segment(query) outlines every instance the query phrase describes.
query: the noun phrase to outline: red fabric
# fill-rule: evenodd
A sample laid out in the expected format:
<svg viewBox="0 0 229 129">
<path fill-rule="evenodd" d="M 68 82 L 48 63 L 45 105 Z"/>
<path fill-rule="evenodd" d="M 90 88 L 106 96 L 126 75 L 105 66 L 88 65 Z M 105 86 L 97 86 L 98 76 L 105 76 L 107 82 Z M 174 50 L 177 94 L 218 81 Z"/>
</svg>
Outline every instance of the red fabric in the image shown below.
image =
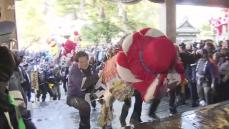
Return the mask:
<svg viewBox="0 0 229 129">
<path fill-rule="evenodd" d="M 131 86 L 135 87 L 133 88 L 137 90 L 141 93 L 141 95 L 143 99 L 145 94 L 146 94 L 148 87 L 154 79 L 155 78 L 153 78 L 149 80 L 145 80 L 142 82 L 135 83 Z M 152 94 L 154 94 L 153 92 Z"/>
<path fill-rule="evenodd" d="M 71 53 L 71 51 L 75 49 L 77 45 L 77 44 L 72 41 L 68 39 L 65 43 L 64 45 L 65 53 L 66 54 Z"/>
<path fill-rule="evenodd" d="M 157 38 L 148 37 L 146 38 L 150 38 L 147 40 L 149 40 L 147 44 L 144 44 L 144 53 L 143 51 L 144 62 L 149 65 L 150 68 L 154 71 L 158 73 L 163 73 L 168 71 L 169 67 L 173 64 L 174 64 L 174 60 L 176 57 L 176 51 L 174 46 L 172 42 L 168 40 L 165 36 Z"/>
<path fill-rule="evenodd" d="M 228 26 L 227 28 L 228 24 L 227 22 L 228 20 L 228 16 L 226 13 L 224 17 L 220 17 L 216 19 L 212 18 L 211 17 L 210 24 L 216 28 L 217 30 L 217 35 L 220 35 L 218 36 L 222 35 L 223 28 L 225 25 L 226 29 L 226 32 L 228 32 Z"/>
<path fill-rule="evenodd" d="M 176 57 L 176 50 L 172 42 L 170 41 L 165 37 L 160 37 L 156 38 L 147 36 L 148 37 L 142 37 L 144 36 L 138 33 L 133 34 L 133 43 L 128 52 L 126 62 L 128 62 L 129 66 L 129 68 L 133 73 L 135 75 L 140 79 L 142 80 L 147 79 L 152 77 L 153 75 L 145 70 L 141 62 L 140 61 L 139 52 L 142 51 L 143 55 L 143 63 L 152 71 L 159 73 L 166 73 L 170 66 L 173 64 Z"/>
<path fill-rule="evenodd" d="M 76 30 L 74 33 L 75 36 L 78 36 L 79 34 Z"/>
<path fill-rule="evenodd" d="M 222 33 L 223 25 L 219 25 L 217 28 L 217 31 L 218 35 L 222 35 Z"/>
<path fill-rule="evenodd" d="M 141 34 L 145 35 L 146 33 L 150 28 L 144 28 L 138 32 L 142 33 Z"/>
<path fill-rule="evenodd" d="M 126 68 L 130 68 L 129 67 L 127 60 L 128 60 L 126 55 L 125 55 L 123 51 L 119 51 L 117 54 L 117 58 L 116 62 L 121 66 Z"/>
<path fill-rule="evenodd" d="M 142 82 L 134 83 L 133 86 L 136 89 L 140 92 L 143 97 L 147 91 L 147 90 L 150 85 L 154 80 L 156 76 L 158 73 L 159 74 L 163 73 L 163 74 L 160 78 L 161 85 L 160 83 L 158 87 L 157 86 L 155 93 L 151 93 L 155 96 L 157 96 L 159 92 L 159 89 L 163 86 L 162 83 L 167 74 L 166 74 L 171 66 L 173 66 L 175 62 L 176 58 L 176 50 L 172 42 L 165 37 L 166 36 L 156 37 L 144 36 L 144 35 L 149 29 L 150 28 L 145 28 L 140 31 L 133 34 L 133 42 L 129 49 L 126 56 L 124 53 L 120 54 L 117 58 L 117 63 L 122 66 L 127 68 L 134 74 L 137 79 L 143 80 Z M 155 74 L 151 74 L 153 73 L 147 71 L 142 64 L 143 63 L 144 63 L 146 67 L 150 69 L 150 71 L 153 71 L 157 73 Z M 140 61 L 140 52 L 142 52 L 143 62 Z"/>
<path fill-rule="evenodd" d="M 115 77 L 119 76 L 118 75 L 116 67 L 116 61 L 117 55 L 113 56 L 111 59 L 107 60 L 107 61 L 103 69 L 102 78 L 102 83 L 105 84 L 111 80 Z"/>
<path fill-rule="evenodd" d="M 144 75 L 145 73 L 143 68 L 140 62 L 139 58 L 139 54 L 140 48 L 139 46 L 143 44 L 140 44 L 141 41 L 143 37 L 140 33 L 135 33 L 132 38 L 133 38 L 133 42 L 129 49 L 128 54 L 127 52 L 127 57 L 126 62 L 128 62 L 129 67 L 128 67 L 134 75 L 138 78 L 142 80 L 145 78 Z"/>
<path fill-rule="evenodd" d="M 155 77 L 150 78 L 152 79 L 147 79 L 142 82 L 134 83 L 132 86 L 141 93 L 142 98 L 144 98 L 145 95 L 149 87 L 155 79 Z M 159 94 L 161 89 L 165 87 L 164 86 L 163 83 L 165 78 L 167 74 L 162 74 L 159 79 L 160 81 L 159 85 L 157 86 L 155 91 L 153 92 L 155 93 L 152 93 L 154 97 L 157 97 Z"/>
</svg>

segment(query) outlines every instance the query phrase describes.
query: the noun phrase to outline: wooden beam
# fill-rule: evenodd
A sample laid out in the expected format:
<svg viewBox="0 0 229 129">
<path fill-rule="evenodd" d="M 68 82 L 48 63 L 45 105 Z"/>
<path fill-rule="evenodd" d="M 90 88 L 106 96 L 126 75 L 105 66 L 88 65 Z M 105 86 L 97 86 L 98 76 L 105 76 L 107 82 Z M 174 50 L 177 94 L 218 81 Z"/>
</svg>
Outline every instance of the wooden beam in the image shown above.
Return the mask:
<svg viewBox="0 0 229 129">
<path fill-rule="evenodd" d="M 166 34 L 170 40 L 172 40 L 175 44 L 176 40 L 176 0 L 165 0 L 166 12 Z"/>
<path fill-rule="evenodd" d="M 214 7 L 218 7 L 229 8 L 229 0 L 176 0 L 177 5 L 178 4 L 185 5 L 194 5 L 205 6 Z M 149 1 L 157 3 L 163 3 L 167 0 L 149 0 Z"/>
<path fill-rule="evenodd" d="M 14 0 L 0 0 L 1 17 L 0 19 L 1 21 L 5 20 L 10 21 L 15 21 L 15 5 Z"/>
<path fill-rule="evenodd" d="M 16 17 L 15 14 L 16 16 L 15 12 L 16 14 L 15 9 L 15 0 L 0 0 L 0 21 L 11 21 L 15 23 L 16 26 Z M 12 42 L 10 47 L 13 49 L 18 49 L 18 45 L 17 42 Z M 12 36 L 12 40 L 13 39 L 17 40 L 17 35 L 16 31 L 17 32 L 15 28 L 15 31 Z"/>
</svg>

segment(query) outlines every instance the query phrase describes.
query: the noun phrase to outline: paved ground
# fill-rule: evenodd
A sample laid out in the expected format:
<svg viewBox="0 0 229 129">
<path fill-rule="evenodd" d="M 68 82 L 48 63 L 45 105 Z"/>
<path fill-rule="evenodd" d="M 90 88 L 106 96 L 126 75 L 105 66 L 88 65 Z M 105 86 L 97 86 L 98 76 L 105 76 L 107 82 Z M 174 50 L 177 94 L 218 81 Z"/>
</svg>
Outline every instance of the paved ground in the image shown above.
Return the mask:
<svg viewBox="0 0 229 129">
<path fill-rule="evenodd" d="M 171 117 L 165 118 L 159 121 L 148 122 L 139 124 L 131 127 L 126 127 L 122 129 L 229 129 L 229 101 L 224 101 L 226 102 L 223 102 L 196 109 L 191 111 L 188 111 L 179 115 L 178 115 Z"/>
<path fill-rule="evenodd" d="M 57 101 L 52 101 L 40 103 L 30 103 L 30 107 L 32 111 L 32 115 L 33 121 L 37 127 L 37 129 L 78 129 L 79 118 L 79 114 L 78 111 L 73 108 L 66 105 L 65 101 L 65 97 L 62 97 L 62 99 Z M 115 102 L 114 105 L 114 119 L 112 123 L 113 128 L 116 129 L 121 127 L 121 126 L 118 119 L 121 113 L 122 104 L 124 104 L 121 102 Z M 161 118 L 165 118 L 169 116 L 168 107 L 168 101 L 165 97 L 159 106 L 159 107 L 157 111 L 157 115 Z M 96 111 L 92 110 L 91 115 L 91 125 L 92 129 L 99 129 L 98 125 L 97 124 L 97 120 L 99 113 L 100 109 L 100 105 L 98 103 L 96 109 Z M 147 116 L 147 112 L 149 107 L 149 105 L 144 103 L 143 105 L 142 118 L 142 119 L 145 123 L 153 120 Z M 181 113 L 185 111 L 191 110 L 194 108 L 192 108 L 188 105 L 183 105 L 178 107 L 178 112 Z M 133 109 L 131 108 L 130 112 L 127 118 L 127 125 L 129 122 L 130 116 L 132 112 Z"/>
</svg>

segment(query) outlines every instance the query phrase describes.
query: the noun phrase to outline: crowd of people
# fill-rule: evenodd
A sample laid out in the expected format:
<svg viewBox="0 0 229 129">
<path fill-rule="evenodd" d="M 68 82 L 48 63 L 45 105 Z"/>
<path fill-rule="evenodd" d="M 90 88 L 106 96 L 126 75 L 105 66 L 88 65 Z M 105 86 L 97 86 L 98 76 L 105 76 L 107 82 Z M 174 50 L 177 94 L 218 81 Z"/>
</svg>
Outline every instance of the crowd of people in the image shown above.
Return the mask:
<svg viewBox="0 0 229 129">
<path fill-rule="evenodd" d="M 184 44 L 180 44 L 180 56 L 182 61 L 183 61 L 185 69 L 185 74 L 188 81 L 188 84 L 189 92 L 185 94 L 189 94 L 192 101 L 192 106 L 196 106 L 200 105 L 203 106 L 214 103 L 222 101 L 229 99 L 226 91 L 228 91 L 228 71 L 229 67 L 228 60 L 229 53 L 228 45 L 228 41 L 221 42 L 216 46 L 213 40 L 206 40 L 199 43 L 190 44 L 186 45 Z"/>
<path fill-rule="evenodd" d="M 67 96 L 67 104 L 79 110 L 80 120 L 79 129 L 90 129 L 90 117 L 91 105 L 94 109 L 96 106 L 96 100 L 103 104 L 98 97 L 97 92 L 107 88 L 97 87 L 101 72 L 106 64 L 106 62 L 116 55 L 117 52 L 121 50 L 120 44 L 109 48 L 101 47 L 99 52 L 97 48 L 83 49 L 77 51 L 70 65 L 64 67 L 46 57 L 45 53 L 41 53 L 35 58 L 27 54 L 17 51 L 13 52 L 3 46 L 0 46 L 0 112 L 0 128 L 5 129 L 9 129 L 13 127 L 14 129 L 34 129 L 36 128 L 32 122 L 30 113 L 27 109 L 27 104 L 31 99 L 31 94 L 33 91 L 36 95 L 37 101 L 46 101 L 46 94 L 48 93 L 53 100 L 60 100 L 61 98 L 60 86 L 62 86 Z M 229 99 L 229 95 L 227 93 L 229 90 L 229 41 L 220 42 L 217 46 L 213 40 L 205 40 L 198 43 L 181 43 L 176 46 L 179 59 L 182 61 L 184 67 L 185 83 L 181 83 L 173 89 L 169 89 L 165 92 L 169 99 L 169 107 L 170 115 L 173 115 L 177 113 L 176 107 L 187 102 L 186 100 L 191 99 L 191 107 L 204 106 Z M 137 123 L 142 122 L 141 115 L 143 99 L 140 91 L 135 89 L 131 92 L 135 99 L 134 110 L 131 119 L 131 123 Z M 126 126 L 126 118 L 131 104 L 131 99 L 125 98 L 120 119 L 121 126 Z M 153 118 L 157 119 L 161 116 L 157 116 L 156 111 L 161 100 L 161 96 L 152 100 L 148 115 Z M 91 102 L 88 102 L 85 98 L 85 94 L 89 94 Z M 6 111 L 8 113 L 10 120 L 5 115 Z M 24 119 L 24 128 L 23 127 L 21 119 Z M 12 96 L 15 102 L 9 100 Z"/>
</svg>

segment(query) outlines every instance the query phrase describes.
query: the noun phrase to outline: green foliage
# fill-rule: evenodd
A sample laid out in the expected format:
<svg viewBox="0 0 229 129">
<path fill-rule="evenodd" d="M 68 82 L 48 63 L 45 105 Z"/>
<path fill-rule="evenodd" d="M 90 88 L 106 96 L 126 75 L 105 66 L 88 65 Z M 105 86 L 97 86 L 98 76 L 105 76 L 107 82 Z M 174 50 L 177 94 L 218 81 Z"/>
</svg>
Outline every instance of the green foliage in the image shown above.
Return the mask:
<svg viewBox="0 0 229 129">
<path fill-rule="evenodd" d="M 73 14 L 74 18 L 73 20 L 78 20 L 91 21 L 83 27 L 80 32 L 82 36 L 83 42 L 100 43 L 109 43 L 113 38 L 117 38 L 120 33 L 129 33 L 140 29 L 147 26 L 154 27 L 157 18 L 157 14 L 155 11 L 156 5 L 151 2 L 147 0 L 143 0 L 137 4 L 129 5 L 124 5 L 116 1 L 110 0 L 49 0 L 50 1 L 55 1 L 55 5 L 49 5 L 49 9 L 53 10 L 52 14 L 57 14 L 61 17 L 66 15 Z M 22 0 L 16 2 L 17 14 L 17 23 L 19 35 L 22 43 L 27 43 L 23 46 L 28 46 L 32 43 L 37 43 L 48 36 L 52 32 L 51 28 L 47 23 L 47 17 L 44 11 L 45 2 L 48 0 Z"/>
<path fill-rule="evenodd" d="M 201 30 L 204 31 L 211 31 L 212 30 L 211 27 L 209 23 L 205 23 L 201 26 Z"/>
<path fill-rule="evenodd" d="M 125 8 L 126 11 L 128 16 L 128 23 L 129 27 L 133 29 L 135 31 L 140 29 L 144 27 L 155 27 L 156 25 L 156 21 L 158 18 L 157 6 L 151 2 L 143 0 L 142 1 L 136 4 L 134 4 L 126 5 Z"/>
<path fill-rule="evenodd" d="M 110 43 L 112 38 L 117 36 L 116 35 L 120 32 L 120 30 L 116 25 L 112 23 L 108 20 L 100 20 L 102 21 L 97 21 L 95 22 L 91 25 L 84 26 L 81 30 L 82 34 L 82 37 L 83 39 L 97 44 L 103 42 Z"/>
<path fill-rule="evenodd" d="M 120 26 L 120 29 L 121 27 L 124 33 L 129 33 L 139 30 L 139 29 L 147 26 L 145 23 L 141 23 L 134 20 L 127 20 L 129 21 L 121 22 L 117 25 Z"/>
<path fill-rule="evenodd" d="M 80 8 L 79 4 L 80 6 L 80 0 L 56 0 L 56 2 L 55 7 L 59 14 L 62 15 L 70 13 L 77 13 L 77 10 L 78 12 Z"/>
<path fill-rule="evenodd" d="M 200 38 L 203 39 L 214 39 L 216 32 L 214 32 L 214 30 L 208 22 L 205 22 L 205 24 L 204 22 L 200 28 Z"/>
<path fill-rule="evenodd" d="M 123 32 L 125 33 L 129 33 L 140 29 L 141 28 L 149 26 L 150 27 L 154 27 L 156 22 L 155 19 L 158 19 L 157 14 L 155 10 L 154 10 L 156 7 L 152 2 L 146 1 L 139 2 L 138 4 L 128 5 L 124 5 L 120 3 L 116 2 L 112 2 L 111 0 L 84 0 L 84 1 L 83 5 L 82 3 L 83 0 L 57 0 L 58 2 L 57 3 L 60 8 L 65 11 L 58 10 L 62 13 L 74 13 L 74 10 L 71 10 L 71 8 L 66 8 L 68 4 L 74 5 L 75 8 L 77 8 L 77 15 L 79 19 L 81 19 L 88 20 L 92 22 L 92 24 L 85 25 L 81 30 L 82 37 L 83 41 L 97 43 L 105 42 L 108 43 L 110 42 L 112 38 L 116 38 L 118 34 Z M 122 10 L 122 14 L 120 16 L 119 11 Z M 80 10 L 80 7 L 82 10 L 82 4 L 84 11 Z"/>
<path fill-rule="evenodd" d="M 48 35 L 49 31 L 47 24 L 46 26 L 44 15 L 42 11 L 44 2 L 44 0 L 32 0 L 34 1 L 28 0 L 22 0 L 24 1 L 20 1 L 16 2 L 17 16 L 17 20 L 18 34 L 20 38 L 20 43 L 19 41 L 20 46 L 25 47 L 31 46 L 31 44 L 38 43 L 44 37 Z"/>
</svg>

